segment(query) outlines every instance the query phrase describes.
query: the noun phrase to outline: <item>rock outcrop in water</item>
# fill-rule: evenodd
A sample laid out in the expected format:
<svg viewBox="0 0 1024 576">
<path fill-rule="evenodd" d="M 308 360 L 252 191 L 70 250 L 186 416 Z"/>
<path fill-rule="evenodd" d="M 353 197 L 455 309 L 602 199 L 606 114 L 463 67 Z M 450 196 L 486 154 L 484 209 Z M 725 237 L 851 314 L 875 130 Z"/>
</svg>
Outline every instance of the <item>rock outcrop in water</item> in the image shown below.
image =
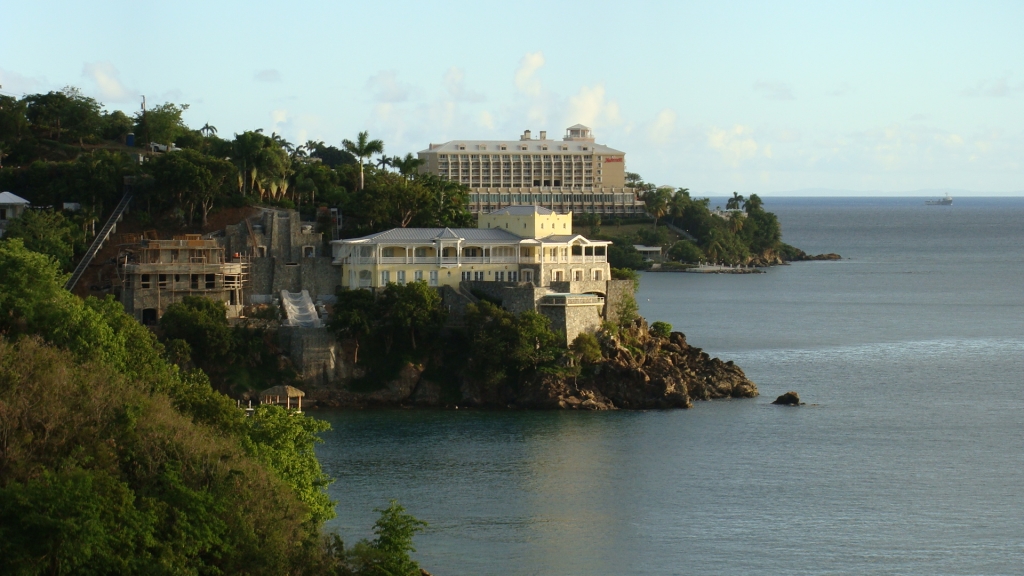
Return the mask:
<svg viewBox="0 0 1024 576">
<path fill-rule="evenodd" d="M 673 332 L 667 337 L 652 334 L 643 318 L 614 334 L 603 332 L 599 335 L 601 358 L 555 373 L 538 372 L 518 383 L 487 387 L 462 376 L 454 399 L 450 391 L 447 397 L 441 385 L 423 377 L 424 369 L 421 365 L 407 365 L 397 378 L 379 390 L 366 393 L 353 392 L 345 387 L 308 390 L 307 399 L 324 406 L 347 407 L 378 406 L 472 406 L 484 408 L 571 409 L 598 410 L 621 409 L 689 408 L 694 400 L 755 397 L 759 394 L 756 385 L 731 361 L 725 362 L 689 345 L 681 332 Z"/>
<path fill-rule="evenodd" d="M 798 393 L 793 391 L 790 391 L 786 393 L 778 396 L 776 400 L 771 403 L 775 405 L 798 406 L 803 404 L 800 400 Z"/>
</svg>

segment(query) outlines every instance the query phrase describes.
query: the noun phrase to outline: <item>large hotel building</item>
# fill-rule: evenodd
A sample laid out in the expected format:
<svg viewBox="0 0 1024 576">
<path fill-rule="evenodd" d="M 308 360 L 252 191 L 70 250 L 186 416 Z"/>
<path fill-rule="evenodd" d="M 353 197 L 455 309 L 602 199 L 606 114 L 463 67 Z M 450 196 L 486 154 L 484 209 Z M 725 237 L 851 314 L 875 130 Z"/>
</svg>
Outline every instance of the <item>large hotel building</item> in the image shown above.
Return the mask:
<svg viewBox="0 0 1024 576">
<path fill-rule="evenodd" d="M 528 129 L 517 141 L 452 141 L 431 146 L 417 154 L 425 162 L 420 170 L 470 186 L 469 210 L 474 213 L 487 213 L 510 206 L 542 206 L 560 213 L 593 213 L 609 215 L 636 216 L 645 214 L 645 205 L 625 183 L 625 153 L 596 143 L 590 128 L 577 124 L 567 129 L 563 140 L 548 140 L 546 131 L 541 131 L 538 139 L 534 139 Z"/>
</svg>

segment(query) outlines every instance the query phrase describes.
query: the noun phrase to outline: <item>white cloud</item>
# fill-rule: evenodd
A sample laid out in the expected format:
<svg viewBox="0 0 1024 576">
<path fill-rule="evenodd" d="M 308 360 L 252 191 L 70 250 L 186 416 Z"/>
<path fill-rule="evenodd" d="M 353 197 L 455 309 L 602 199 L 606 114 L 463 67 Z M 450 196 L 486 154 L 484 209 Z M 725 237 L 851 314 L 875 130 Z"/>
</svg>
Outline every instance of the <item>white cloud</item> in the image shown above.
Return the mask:
<svg viewBox="0 0 1024 576">
<path fill-rule="evenodd" d="M 535 75 L 538 70 L 544 65 L 545 61 L 542 51 L 526 54 L 522 59 L 514 77 L 515 84 L 519 91 L 527 95 L 534 96 L 540 96 L 542 89 L 541 81 Z"/>
<path fill-rule="evenodd" d="M 1024 85 L 1020 86 L 1011 86 L 1007 77 L 1003 77 L 992 80 L 979 80 L 974 87 L 966 89 L 961 92 L 962 96 L 975 97 L 982 97 L 999 98 L 1008 97 L 1024 90 Z"/>
<path fill-rule="evenodd" d="M 661 110 L 653 122 L 648 129 L 648 133 L 651 139 L 657 144 L 665 144 L 670 139 L 674 132 L 677 115 L 673 109 L 666 108 Z"/>
<path fill-rule="evenodd" d="M 495 126 L 493 117 L 490 113 L 486 111 L 482 111 L 479 115 L 479 125 L 487 129 L 493 130 Z"/>
<path fill-rule="evenodd" d="M 455 101 L 474 102 L 480 102 L 484 100 L 484 95 L 466 88 L 465 83 L 465 74 L 462 69 L 455 67 L 451 67 L 445 74 L 443 80 L 444 85 L 451 99 Z"/>
<path fill-rule="evenodd" d="M 707 142 L 709 147 L 719 152 L 722 157 L 734 167 L 738 167 L 741 162 L 756 156 L 759 148 L 757 142 L 753 139 L 751 128 L 737 124 L 730 131 L 714 127 L 708 132 L 708 138 Z M 770 158 L 771 152 L 770 147 L 766 153 Z"/>
<path fill-rule="evenodd" d="M 82 75 L 95 83 L 98 89 L 99 100 L 105 102 L 132 102 L 137 99 L 138 93 L 125 87 L 120 80 L 118 70 L 109 62 L 84 63 Z"/>
<path fill-rule="evenodd" d="M 278 83 L 282 81 L 281 73 L 275 69 L 265 69 L 255 73 L 253 79 L 258 82 L 273 83 Z"/>
<path fill-rule="evenodd" d="M 579 123 L 592 128 L 599 128 L 604 126 L 621 124 L 622 120 L 618 103 L 613 100 L 607 100 L 605 88 L 601 83 L 592 87 L 583 86 L 577 94 L 569 98 L 569 110 L 566 121 L 567 125 Z"/>
<path fill-rule="evenodd" d="M 753 90 L 761 94 L 765 99 L 774 100 L 796 100 L 790 87 L 784 83 L 759 80 L 752 85 Z"/>
<path fill-rule="evenodd" d="M 0 69 L 0 86 L 5 94 L 22 94 L 33 93 L 39 90 L 41 86 L 45 85 L 46 81 L 40 78 L 33 78 L 21 75 L 4 69 Z"/>
<path fill-rule="evenodd" d="M 397 80 L 397 72 L 393 70 L 382 71 L 371 77 L 367 82 L 367 88 L 373 91 L 375 101 L 383 103 L 397 103 L 407 101 L 411 93 L 411 89 L 408 85 L 401 83 Z"/>
</svg>

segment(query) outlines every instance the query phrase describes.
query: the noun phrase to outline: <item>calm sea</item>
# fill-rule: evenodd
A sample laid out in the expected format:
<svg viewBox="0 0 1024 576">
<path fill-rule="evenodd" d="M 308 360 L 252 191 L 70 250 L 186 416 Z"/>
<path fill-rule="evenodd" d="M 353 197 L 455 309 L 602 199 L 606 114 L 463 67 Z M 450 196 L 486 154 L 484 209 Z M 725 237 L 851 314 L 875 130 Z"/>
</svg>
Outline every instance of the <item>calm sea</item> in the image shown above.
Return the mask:
<svg viewBox="0 0 1024 576">
<path fill-rule="evenodd" d="M 762 275 L 644 274 L 638 300 L 644 317 L 668 321 L 711 354 L 736 361 L 759 386 L 761 398 L 698 403 L 693 410 L 601 413 L 434 411 L 382 411 L 317 413 L 335 426 L 318 452 L 327 471 L 338 480 L 331 488 L 339 517 L 330 524 L 349 542 L 369 536 L 377 507 L 395 497 L 431 527 L 416 539 L 420 563 L 435 575 L 620 574 L 1021 574 L 1024 562 L 1024 198 L 957 199 L 952 207 L 925 206 L 922 199 L 766 199 L 766 207 L 780 216 L 785 240 L 810 252 L 839 252 L 845 260 L 777 267 Z M 809 404 L 800 408 L 775 407 L 770 400 L 793 389 Z"/>
</svg>

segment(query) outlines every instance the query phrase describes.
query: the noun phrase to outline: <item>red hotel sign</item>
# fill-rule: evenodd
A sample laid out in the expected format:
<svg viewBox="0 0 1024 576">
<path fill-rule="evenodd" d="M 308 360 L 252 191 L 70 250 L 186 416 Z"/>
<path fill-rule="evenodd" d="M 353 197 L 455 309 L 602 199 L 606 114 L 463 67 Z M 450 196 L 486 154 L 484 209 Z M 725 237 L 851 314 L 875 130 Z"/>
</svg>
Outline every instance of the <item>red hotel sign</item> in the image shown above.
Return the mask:
<svg viewBox="0 0 1024 576">
<path fill-rule="evenodd" d="M 606 163 L 617 162 L 623 162 L 623 157 L 608 157 L 604 159 L 605 164 Z"/>
</svg>

